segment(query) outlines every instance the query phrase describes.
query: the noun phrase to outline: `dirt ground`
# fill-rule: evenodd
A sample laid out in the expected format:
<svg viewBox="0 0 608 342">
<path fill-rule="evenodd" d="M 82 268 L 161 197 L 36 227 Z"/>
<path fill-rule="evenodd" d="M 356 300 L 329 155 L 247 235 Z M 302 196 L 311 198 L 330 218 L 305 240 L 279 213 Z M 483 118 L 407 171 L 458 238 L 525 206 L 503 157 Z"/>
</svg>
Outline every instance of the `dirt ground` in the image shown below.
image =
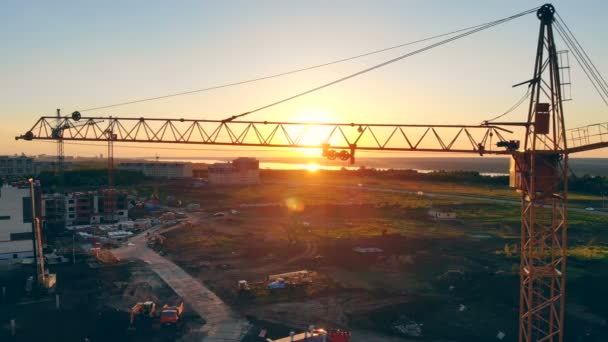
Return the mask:
<svg viewBox="0 0 608 342">
<path fill-rule="evenodd" d="M 518 256 L 508 257 L 499 253 L 506 241 L 493 236 L 477 235 L 475 230 L 459 221 L 439 224 L 430 221 L 423 212 L 397 206 L 352 205 L 342 206 L 310 206 L 299 209 L 295 211 L 280 207 L 238 208 L 239 212 L 220 217 L 212 217 L 213 211 L 192 215 L 193 228 L 174 230 L 165 234 L 167 238 L 159 250 L 205 284 L 225 301 L 263 328 L 282 334 L 289 328 L 304 329 L 310 324 L 325 327 L 349 329 L 374 336 L 381 342 L 382 336 L 406 339 L 416 335 L 415 325 L 420 328 L 420 335 L 415 339 L 429 341 L 453 341 L 456 335 L 463 341 L 492 341 L 500 331 L 506 334 L 506 341 L 516 340 L 517 333 L 518 297 L 519 276 L 513 270 L 518 264 Z M 311 286 L 282 291 L 256 290 L 254 296 L 239 295 L 236 283 L 246 279 L 258 289 L 268 275 L 307 269 L 316 273 Z M 568 336 L 572 341 L 603 341 L 607 331 L 604 316 L 585 315 L 586 306 L 579 314 L 570 314 Z M 374 247 L 383 250 L 378 253 L 357 253 L 355 247 Z"/>
<path fill-rule="evenodd" d="M 137 319 L 135 323 L 135 329 L 129 328 L 129 308 L 138 301 L 152 300 L 161 305 L 175 302 L 178 298 L 173 291 L 142 263 L 131 262 L 111 265 L 79 263 L 75 265 L 68 264 L 51 266 L 51 271 L 57 274 L 57 293 L 60 297 L 60 310 L 55 309 L 55 296 L 27 297 L 24 292 L 25 278 L 34 271 L 26 266 L 19 266 L 1 273 L 0 283 L 7 288 L 7 294 L 0 308 L 0 341 L 86 341 L 160 341 L 191 340 L 188 336 L 196 336 L 196 331 L 204 322 L 187 310 L 182 321 L 175 327 L 161 328 L 156 320 Z M 9 323 L 12 318 L 16 320 L 16 336 L 11 337 Z"/>
<path fill-rule="evenodd" d="M 363 328 L 390 334 L 395 332 L 385 321 L 364 318 L 383 316 L 382 310 L 395 311 L 394 307 L 417 305 L 431 301 L 450 303 L 456 316 L 459 303 L 448 292 L 449 285 L 445 284 L 443 294 L 437 294 L 434 287 L 444 273 L 454 269 L 484 267 L 473 261 L 446 253 L 440 257 L 432 255 L 428 250 L 456 248 L 457 241 L 444 241 L 422 238 L 411 239 L 396 235 L 382 235 L 382 227 L 377 236 L 325 239 L 323 230 L 314 233 L 305 230 L 292 240 L 285 227 L 293 224 L 294 218 L 287 213 L 268 213 L 269 209 L 247 209 L 229 218 L 202 218 L 188 232 L 176 230 L 166 234 L 167 239 L 162 249 L 168 256 L 202 281 L 226 301 L 250 318 L 302 328 L 310 324 L 335 328 Z M 268 275 L 304 269 L 316 272 L 315 282 L 303 291 L 292 291 L 288 293 L 264 293 L 254 298 L 241 298 L 235 289 L 238 281 L 261 282 Z M 376 219 L 376 209 L 363 207 L 357 211 L 360 215 L 350 215 L 347 221 L 332 208 L 312 208 L 298 216 L 298 220 L 306 220 L 311 230 L 324 224 L 333 230 L 336 225 L 356 226 L 369 224 Z M 352 250 L 356 247 L 374 247 L 382 249 L 383 253 L 357 253 Z M 323 216 L 324 212 L 332 211 L 331 220 Z"/>
</svg>

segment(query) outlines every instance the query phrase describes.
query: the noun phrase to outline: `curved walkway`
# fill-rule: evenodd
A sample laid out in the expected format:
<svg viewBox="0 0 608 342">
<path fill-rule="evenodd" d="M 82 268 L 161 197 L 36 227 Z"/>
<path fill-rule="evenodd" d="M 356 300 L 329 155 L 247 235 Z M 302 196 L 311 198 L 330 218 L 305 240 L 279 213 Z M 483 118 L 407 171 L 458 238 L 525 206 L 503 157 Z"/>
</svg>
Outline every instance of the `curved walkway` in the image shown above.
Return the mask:
<svg viewBox="0 0 608 342">
<path fill-rule="evenodd" d="M 147 246 L 145 234 L 139 234 L 128 241 L 134 245 L 122 247 L 112 251 L 116 256 L 122 259 L 139 259 L 147 263 L 151 269 L 161 277 L 178 295 L 182 297 L 187 305 L 206 321 L 202 331 L 205 335 L 203 342 L 240 342 L 248 328 L 248 322 L 239 316 L 215 294 L 177 265 L 159 255 Z"/>
</svg>

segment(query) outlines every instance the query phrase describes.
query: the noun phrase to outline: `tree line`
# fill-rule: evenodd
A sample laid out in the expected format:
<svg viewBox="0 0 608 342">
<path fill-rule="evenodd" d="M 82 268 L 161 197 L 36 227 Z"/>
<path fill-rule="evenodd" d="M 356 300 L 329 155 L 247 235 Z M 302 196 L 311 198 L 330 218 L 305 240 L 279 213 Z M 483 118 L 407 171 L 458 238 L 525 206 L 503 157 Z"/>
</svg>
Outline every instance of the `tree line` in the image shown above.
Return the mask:
<svg viewBox="0 0 608 342">
<path fill-rule="evenodd" d="M 83 169 L 79 170 L 64 170 L 62 179 L 53 172 L 46 171 L 39 174 L 37 178 L 41 183 L 44 189 L 55 189 L 61 184 L 67 188 L 92 188 L 96 189 L 108 186 L 108 173 L 107 169 Z M 140 171 L 120 170 L 114 170 L 113 173 L 114 186 L 125 186 L 141 184 L 148 178 Z"/>
</svg>

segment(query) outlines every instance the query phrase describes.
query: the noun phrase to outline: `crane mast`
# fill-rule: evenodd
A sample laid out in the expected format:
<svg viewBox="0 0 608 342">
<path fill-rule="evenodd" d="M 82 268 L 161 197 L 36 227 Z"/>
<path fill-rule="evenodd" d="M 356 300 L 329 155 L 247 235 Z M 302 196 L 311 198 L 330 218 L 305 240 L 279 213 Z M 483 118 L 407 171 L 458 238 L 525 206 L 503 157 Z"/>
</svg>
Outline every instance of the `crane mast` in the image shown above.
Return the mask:
<svg viewBox="0 0 608 342">
<path fill-rule="evenodd" d="M 537 11 L 537 17 L 541 21 L 533 77 L 530 82 L 531 91 L 523 150 L 512 153 L 515 171 L 513 184 L 521 194 L 521 235 L 520 304 L 519 341 L 563 341 L 564 325 L 567 235 L 568 153 L 561 89 L 560 72 L 552 25 L 554 21 L 555 8 L 550 5 L 544 5 Z"/>
</svg>

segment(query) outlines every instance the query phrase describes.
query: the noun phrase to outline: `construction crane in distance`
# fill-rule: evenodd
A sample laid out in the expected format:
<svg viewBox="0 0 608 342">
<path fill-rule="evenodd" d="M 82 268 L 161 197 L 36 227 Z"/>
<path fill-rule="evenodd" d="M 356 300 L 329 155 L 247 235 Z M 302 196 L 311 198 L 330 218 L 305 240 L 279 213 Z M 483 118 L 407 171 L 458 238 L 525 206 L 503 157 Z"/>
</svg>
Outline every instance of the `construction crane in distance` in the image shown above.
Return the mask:
<svg viewBox="0 0 608 342">
<path fill-rule="evenodd" d="M 566 130 L 562 90 L 565 83 L 561 79 L 559 55 L 555 42 L 554 26 L 570 47 L 576 49 L 574 41 L 567 39 L 569 30 L 557 21 L 555 8 L 548 3 L 534 11 L 540 22 L 532 79 L 519 84 L 529 87 L 529 100 L 526 120 L 518 122 L 485 122 L 479 125 L 428 125 L 360 123 L 315 123 L 272 121 L 247 121 L 235 120 L 256 110 L 222 120 L 198 120 L 174 118 L 82 117 L 78 111 L 62 119 L 62 140 L 108 142 L 108 169 L 112 169 L 110 149 L 114 142 L 191 144 L 229 146 L 321 149 L 323 157 L 354 162 L 356 151 L 430 152 L 511 155 L 511 184 L 521 196 L 521 239 L 519 341 L 563 341 L 564 331 L 566 264 L 568 217 L 568 163 L 570 154 L 608 147 L 608 122 Z M 47 116 L 38 119 L 31 129 L 16 138 L 26 140 L 58 140 L 51 134 L 55 117 Z M 608 93 L 608 87 L 603 78 L 594 77 L 592 83 Z M 309 91 L 272 104 L 277 104 L 310 92 Z M 337 83 L 332 82 L 313 90 Z"/>
</svg>

